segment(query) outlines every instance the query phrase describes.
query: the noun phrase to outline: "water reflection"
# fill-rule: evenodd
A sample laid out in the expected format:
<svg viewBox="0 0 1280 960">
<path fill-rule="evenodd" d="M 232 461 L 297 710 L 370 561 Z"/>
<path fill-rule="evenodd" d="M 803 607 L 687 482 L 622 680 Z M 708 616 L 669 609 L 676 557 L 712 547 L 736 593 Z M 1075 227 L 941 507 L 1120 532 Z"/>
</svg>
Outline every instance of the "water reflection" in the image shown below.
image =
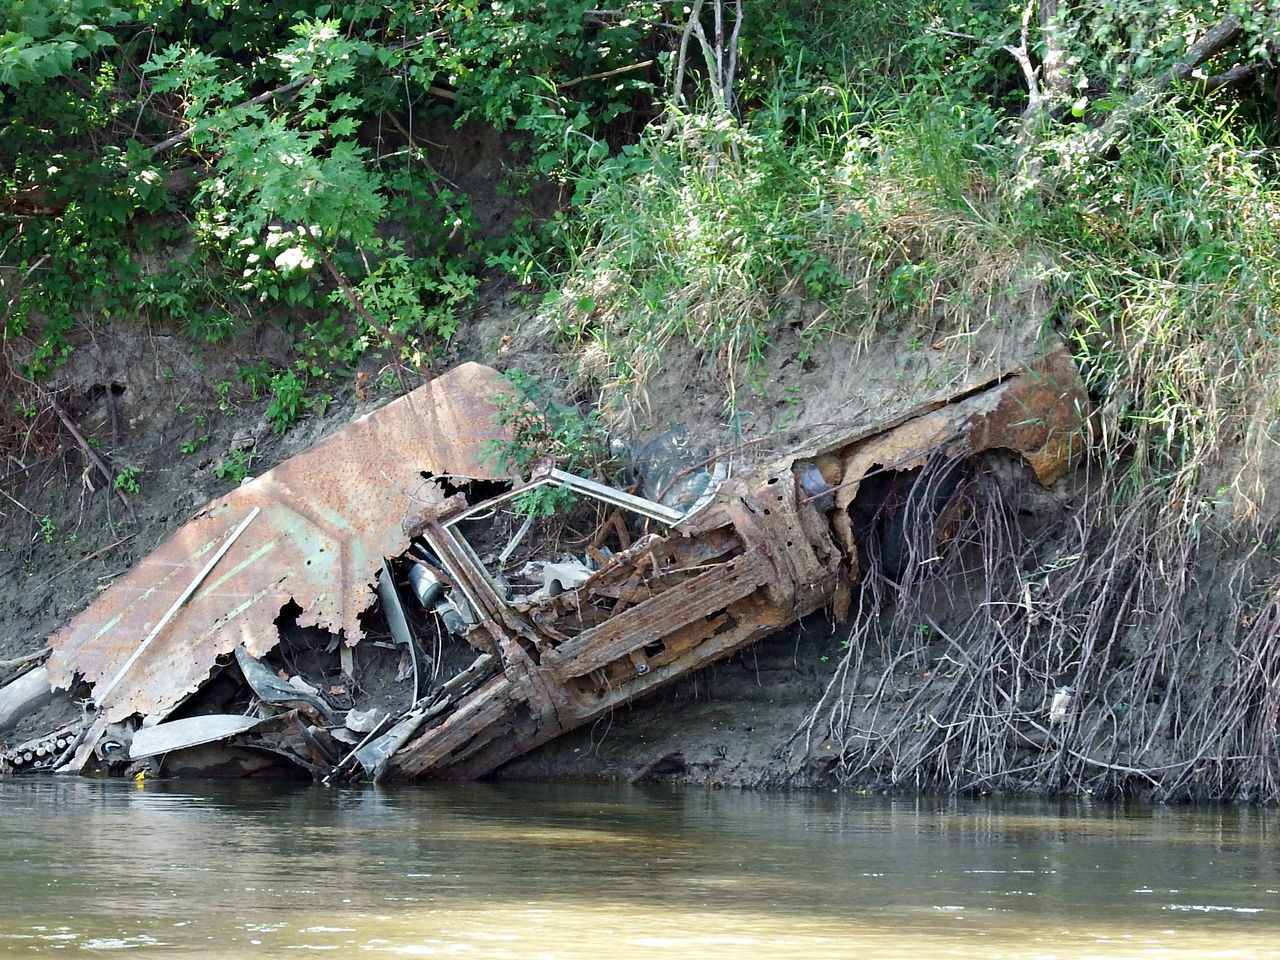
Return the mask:
<svg viewBox="0 0 1280 960">
<path fill-rule="evenodd" d="M 206 956 L 291 956 L 301 949 L 383 952 L 410 956 L 529 957 L 792 957 L 1280 957 L 1280 878 L 1276 811 L 885 799 L 817 794 L 788 795 L 498 784 L 343 790 L 291 784 L 102 783 L 79 780 L 10 779 L 0 783 L 0 954 L 119 949 Z"/>
</svg>

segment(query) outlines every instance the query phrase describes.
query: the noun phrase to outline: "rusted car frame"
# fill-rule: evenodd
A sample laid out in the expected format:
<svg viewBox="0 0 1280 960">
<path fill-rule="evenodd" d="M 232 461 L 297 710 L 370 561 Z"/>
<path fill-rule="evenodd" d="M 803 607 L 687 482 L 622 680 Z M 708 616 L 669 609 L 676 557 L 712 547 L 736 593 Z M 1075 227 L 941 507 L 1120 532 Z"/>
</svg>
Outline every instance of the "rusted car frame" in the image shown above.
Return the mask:
<svg viewBox="0 0 1280 960">
<path fill-rule="evenodd" d="M 864 566 L 853 506 L 864 478 L 878 470 L 908 471 L 941 454 L 954 459 L 1001 447 L 1023 456 L 1043 483 L 1056 479 L 1080 454 L 1086 398 L 1069 357 L 1060 349 L 1023 368 L 884 422 L 833 428 L 827 438 L 740 477 L 709 482 L 697 504 L 677 508 L 547 467 L 523 484 L 501 476 L 483 453 L 485 443 L 506 442 L 491 400 L 503 386 L 489 369 L 467 364 L 359 422 L 208 507 L 50 640 L 52 685 L 98 691 L 74 749 L 58 760 L 72 770 L 150 762 L 217 740 L 222 748 L 267 750 L 322 778 L 478 778 L 547 741 L 736 651 L 825 606 L 843 618 Z M 332 655 L 346 682 L 329 686 L 285 660 L 255 684 L 250 677 L 281 642 L 283 614 L 292 604 L 298 629 L 342 641 Z M 404 682 L 368 712 L 362 703 L 334 701 L 334 692 L 360 685 L 355 655 L 365 648 L 373 655 L 411 660 L 415 682 L 406 698 Z M 200 700 L 213 677 L 238 671 L 257 692 L 243 707 L 270 724 L 241 723 Z M 564 488 L 578 499 L 570 518 L 533 521 L 520 500 L 543 487 Z M 251 508 L 263 511 L 184 602 L 179 591 Z M 373 643 L 366 635 L 375 609 L 391 623 L 392 642 Z M 149 729 L 135 753 L 124 742 L 138 726 Z M 349 719 L 377 714 L 369 731 Z"/>
</svg>

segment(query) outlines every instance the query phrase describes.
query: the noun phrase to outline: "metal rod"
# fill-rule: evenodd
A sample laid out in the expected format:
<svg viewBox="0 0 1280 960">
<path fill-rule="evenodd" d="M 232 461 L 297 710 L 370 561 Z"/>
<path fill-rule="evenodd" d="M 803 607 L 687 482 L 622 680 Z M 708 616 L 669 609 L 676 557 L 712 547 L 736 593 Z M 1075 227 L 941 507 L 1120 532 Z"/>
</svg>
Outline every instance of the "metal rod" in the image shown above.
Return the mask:
<svg viewBox="0 0 1280 960">
<path fill-rule="evenodd" d="M 442 523 L 446 529 L 451 529 L 463 521 L 476 519 L 478 515 L 492 510 L 500 504 L 514 499 L 531 490 L 543 485 L 554 484 L 567 487 L 575 492 L 589 495 L 614 506 L 621 507 L 671 526 L 675 526 L 686 517 L 685 513 L 662 504 L 629 494 L 606 485 L 553 468 L 548 473 L 536 476 L 527 484 L 472 506 Z"/>
<path fill-rule="evenodd" d="M 362 748 L 380 732 L 385 724 L 392 717 L 391 713 L 387 712 L 375 724 L 365 737 L 340 760 L 320 782 L 327 785 L 358 752 Z"/>
<path fill-rule="evenodd" d="M 684 519 L 685 513 L 662 504 L 629 494 L 601 483 L 556 469 L 552 469 L 549 474 L 550 478 L 576 491 L 590 494 L 603 501 L 619 507 L 625 508 L 658 521 L 674 526 Z"/>
<path fill-rule="evenodd" d="M 138 659 L 182 606 L 191 596 L 233 544 L 260 512 L 260 508 L 255 506 L 248 515 L 226 540 L 205 566 L 190 583 L 130 657 L 111 681 L 100 693 L 95 693 L 95 702 L 99 705 L 124 677 Z"/>
<path fill-rule="evenodd" d="M 532 524 L 534 518 L 531 514 L 525 520 L 498 557 L 498 564 L 500 567 L 506 563 L 512 554 L 526 535 Z"/>
</svg>

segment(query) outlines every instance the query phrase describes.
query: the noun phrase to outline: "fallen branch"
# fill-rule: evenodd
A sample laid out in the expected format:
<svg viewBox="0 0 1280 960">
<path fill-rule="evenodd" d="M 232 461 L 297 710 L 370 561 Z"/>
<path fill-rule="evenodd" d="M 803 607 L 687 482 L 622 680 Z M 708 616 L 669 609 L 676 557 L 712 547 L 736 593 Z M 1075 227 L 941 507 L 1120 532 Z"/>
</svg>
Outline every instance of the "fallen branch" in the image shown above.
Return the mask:
<svg viewBox="0 0 1280 960">
<path fill-rule="evenodd" d="M 1236 41 L 1244 30 L 1241 20 L 1236 15 L 1228 15 L 1206 33 L 1202 39 L 1188 49 L 1186 56 L 1165 75 L 1157 81 L 1158 89 L 1164 89 L 1176 80 L 1185 80 L 1190 77 L 1193 71 Z"/>
<path fill-rule="evenodd" d="M 36 520 L 41 519 L 39 514 L 33 511 L 15 498 L 6 491 L 0 488 L 0 495 L 2 495 L 20 509 Z"/>
<path fill-rule="evenodd" d="M 115 475 L 113 469 L 102 455 L 92 446 L 78 429 L 65 411 L 56 402 L 51 402 L 51 407 L 67 429 L 72 435 L 89 460 L 97 469 L 103 477 L 108 488 L 114 490 L 129 511 L 133 516 L 133 507 L 122 491 L 114 485 Z"/>
<path fill-rule="evenodd" d="M 1234 15 L 1228 15 L 1212 28 L 1196 43 L 1189 47 L 1185 56 L 1165 73 L 1146 84 L 1125 102 L 1113 110 L 1105 122 L 1077 138 L 1064 152 L 1076 156 L 1096 156 L 1106 151 L 1127 132 L 1133 120 L 1174 84 L 1191 78 L 1195 70 L 1227 48 L 1241 36 L 1243 29 L 1240 19 Z"/>
<path fill-rule="evenodd" d="M 1264 64 L 1260 63 L 1251 63 L 1247 64 L 1239 64 L 1221 73 L 1208 77 L 1196 85 L 1196 89 L 1201 93 L 1207 95 L 1212 93 L 1225 86 L 1241 82 L 1255 75 Z"/>
<path fill-rule="evenodd" d="M 434 85 L 428 85 L 426 93 L 451 102 L 456 102 L 458 99 L 458 94 L 454 91 Z"/>
<path fill-rule="evenodd" d="M 657 62 L 651 59 L 638 63 L 601 72 L 583 76 L 561 83 L 556 84 L 556 90 L 564 90 L 582 83 L 594 80 L 603 79 L 622 74 L 649 68 Z"/>
<path fill-rule="evenodd" d="M 90 553 L 60 570 L 48 579 L 51 583 L 82 564 L 101 557 L 115 548 L 131 540 L 135 535 L 131 534 L 123 538 Z"/>
<path fill-rule="evenodd" d="M 28 665 L 42 660 L 48 657 L 51 652 L 51 648 L 45 647 L 30 653 L 14 658 L 0 660 L 0 671 L 8 670 Z"/>
</svg>

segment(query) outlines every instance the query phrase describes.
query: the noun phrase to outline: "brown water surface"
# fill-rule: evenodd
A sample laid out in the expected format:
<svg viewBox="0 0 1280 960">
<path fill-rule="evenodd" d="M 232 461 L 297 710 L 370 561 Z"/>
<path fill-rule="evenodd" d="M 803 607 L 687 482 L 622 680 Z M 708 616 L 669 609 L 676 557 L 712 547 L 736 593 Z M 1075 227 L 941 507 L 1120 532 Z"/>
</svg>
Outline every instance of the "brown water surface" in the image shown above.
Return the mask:
<svg viewBox="0 0 1280 960">
<path fill-rule="evenodd" d="M 229 783 L 126 783 L 11 778 L 0 782 L 0 957 L 50 953 L 220 957 L 296 957 L 307 953 L 468 958 L 910 958 L 1280 958 L 1280 812 L 1247 808 L 1185 809 L 1074 803 L 896 800 L 841 794 L 754 794 L 634 788 L 497 784 L 336 791 L 309 785 Z"/>
</svg>

